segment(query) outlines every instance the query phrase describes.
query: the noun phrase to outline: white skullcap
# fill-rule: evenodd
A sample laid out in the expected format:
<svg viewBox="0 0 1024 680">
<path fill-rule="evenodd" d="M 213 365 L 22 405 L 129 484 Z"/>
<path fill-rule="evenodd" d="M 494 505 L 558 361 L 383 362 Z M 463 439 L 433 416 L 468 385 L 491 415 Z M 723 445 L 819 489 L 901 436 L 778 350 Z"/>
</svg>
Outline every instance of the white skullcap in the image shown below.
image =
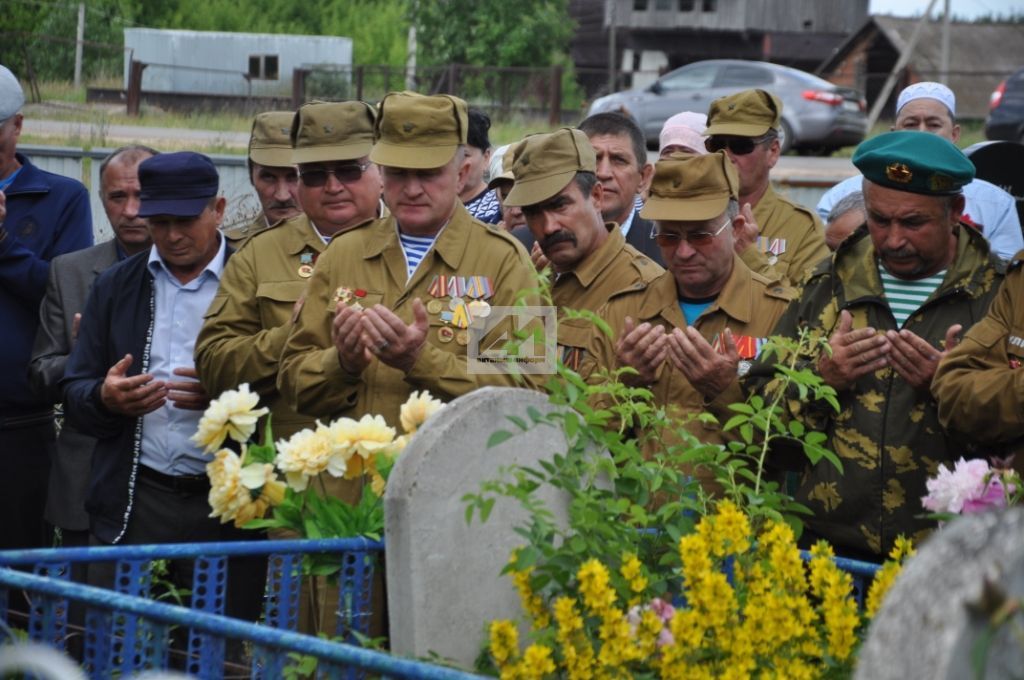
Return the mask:
<svg viewBox="0 0 1024 680">
<path fill-rule="evenodd" d="M 22 107 L 24 103 L 24 93 L 17 79 L 11 71 L 0 63 L 0 121 L 8 119 L 19 111 Z"/>
<path fill-rule="evenodd" d="M 672 115 L 664 124 L 659 137 L 659 152 L 669 146 L 676 145 L 688 148 L 698 154 L 702 155 L 707 153 L 704 143 L 706 139 L 705 132 L 707 125 L 707 116 L 702 113 L 688 111 Z"/>
<path fill-rule="evenodd" d="M 896 114 L 908 103 L 917 99 L 928 98 L 938 101 L 946 106 L 952 116 L 956 116 L 955 103 L 955 95 L 951 89 L 941 83 L 933 82 L 920 82 L 911 85 L 902 90 L 898 97 L 896 109 Z"/>
<path fill-rule="evenodd" d="M 489 163 L 487 177 L 489 181 L 503 174 L 502 166 L 504 154 L 505 154 L 511 145 L 507 144 L 499 147 L 493 150 Z"/>
</svg>

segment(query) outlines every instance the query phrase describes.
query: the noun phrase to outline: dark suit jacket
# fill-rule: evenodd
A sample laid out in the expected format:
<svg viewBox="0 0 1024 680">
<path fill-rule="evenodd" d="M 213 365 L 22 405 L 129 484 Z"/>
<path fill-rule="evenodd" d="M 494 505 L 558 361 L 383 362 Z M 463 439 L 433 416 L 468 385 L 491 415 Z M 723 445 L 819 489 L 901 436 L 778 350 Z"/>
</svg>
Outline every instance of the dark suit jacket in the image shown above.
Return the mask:
<svg viewBox="0 0 1024 680">
<path fill-rule="evenodd" d="M 62 400 L 59 383 L 72 347 L 72 327 L 74 315 L 83 312 L 90 287 L 97 275 L 117 262 L 118 256 L 115 240 L 111 240 L 86 249 L 55 257 L 50 265 L 46 290 L 39 312 L 40 322 L 34 342 L 29 370 L 29 383 L 34 394 L 52 404 Z M 65 421 L 58 436 L 55 458 L 52 462 L 45 514 L 46 520 L 63 529 L 84 531 L 88 529 L 88 518 L 84 506 L 95 439 L 77 430 L 72 424 Z"/>
<path fill-rule="evenodd" d="M 626 238 L 626 242 L 651 259 L 663 267 L 665 266 L 660 248 L 650 234 L 653 226 L 651 221 L 641 218 L 637 212 L 634 216 L 631 226 Z"/>
</svg>

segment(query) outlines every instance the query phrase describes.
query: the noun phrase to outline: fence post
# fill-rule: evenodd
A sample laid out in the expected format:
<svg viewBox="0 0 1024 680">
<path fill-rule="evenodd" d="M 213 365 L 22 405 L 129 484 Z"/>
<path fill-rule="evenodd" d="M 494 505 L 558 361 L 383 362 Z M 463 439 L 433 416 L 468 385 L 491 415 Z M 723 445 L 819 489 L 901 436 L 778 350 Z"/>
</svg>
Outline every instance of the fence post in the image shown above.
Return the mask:
<svg viewBox="0 0 1024 680">
<path fill-rule="evenodd" d="M 563 67 L 560 65 L 553 65 L 550 71 L 550 122 L 551 126 L 557 126 L 561 124 L 562 91 L 562 83 Z"/>
<path fill-rule="evenodd" d="M 364 80 L 364 74 L 365 68 L 362 64 L 355 67 L 356 75 L 356 99 L 361 101 L 363 100 Z"/>
<path fill-rule="evenodd" d="M 295 111 L 305 102 L 306 78 L 309 73 L 309 69 L 297 68 L 293 68 L 292 91 L 292 107 Z"/>
<path fill-rule="evenodd" d="M 137 117 L 140 111 L 141 97 L 141 85 L 143 72 L 147 65 L 133 59 L 130 63 L 129 79 L 126 100 L 126 112 L 128 116 Z"/>
</svg>

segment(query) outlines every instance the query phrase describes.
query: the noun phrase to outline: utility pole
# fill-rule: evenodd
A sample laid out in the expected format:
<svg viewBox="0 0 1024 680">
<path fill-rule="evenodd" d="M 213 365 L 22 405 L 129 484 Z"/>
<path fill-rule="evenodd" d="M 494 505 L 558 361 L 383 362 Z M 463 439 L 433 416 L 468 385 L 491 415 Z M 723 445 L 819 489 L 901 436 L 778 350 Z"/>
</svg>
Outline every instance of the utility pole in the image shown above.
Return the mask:
<svg viewBox="0 0 1024 680">
<path fill-rule="evenodd" d="M 616 35 L 616 8 L 617 0 L 606 0 L 606 5 L 608 9 L 609 52 L 608 57 L 608 92 L 611 93 L 617 91 L 617 58 Z"/>
<path fill-rule="evenodd" d="M 916 25 L 906 46 L 889 75 L 870 112 L 868 119 L 868 130 L 872 129 L 876 122 L 894 87 L 899 74 L 909 61 L 915 49 L 924 25 L 929 21 L 933 9 L 938 0 L 930 0 L 929 4 L 923 15 Z"/>
<path fill-rule="evenodd" d="M 950 24 L 951 20 L 950 13 L 950 0 L 945 0 L 944 5 L 943 23 L 942 27 L 941 46 L 940 76 L 939 81 L 943 84 L 948 86 L 950 62 L 950 32 L 951 28 Z"/>
<path fill-rule="evenodd" d="M 85 2 L 79 2 L 78 9 L 77 34 L 75 49 L 74 78 L 74 86 L 77 90 L 81 85 L 81 79 L 85 22 Z"/>
</svg>

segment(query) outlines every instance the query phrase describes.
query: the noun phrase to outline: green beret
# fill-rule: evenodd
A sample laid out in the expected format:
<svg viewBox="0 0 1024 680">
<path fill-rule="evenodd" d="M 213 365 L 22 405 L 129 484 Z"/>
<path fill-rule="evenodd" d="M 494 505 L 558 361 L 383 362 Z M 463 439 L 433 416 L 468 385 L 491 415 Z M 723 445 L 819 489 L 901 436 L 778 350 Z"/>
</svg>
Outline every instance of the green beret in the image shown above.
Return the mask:
<svg viewBox="0 0 1024 680">
<path fill-rule="evenodd" d="M 879 135 L 860 144 L 853 157 L 853 163 L 867 179 L 876 184 L 901 191 L 930 195 L 951 195 L 959 193 L 963 186 L 971 182 L 975 175 L 975 166 L 952 142 L 935 134 L 917 131 L 896 131 Z"/>
</svg>

